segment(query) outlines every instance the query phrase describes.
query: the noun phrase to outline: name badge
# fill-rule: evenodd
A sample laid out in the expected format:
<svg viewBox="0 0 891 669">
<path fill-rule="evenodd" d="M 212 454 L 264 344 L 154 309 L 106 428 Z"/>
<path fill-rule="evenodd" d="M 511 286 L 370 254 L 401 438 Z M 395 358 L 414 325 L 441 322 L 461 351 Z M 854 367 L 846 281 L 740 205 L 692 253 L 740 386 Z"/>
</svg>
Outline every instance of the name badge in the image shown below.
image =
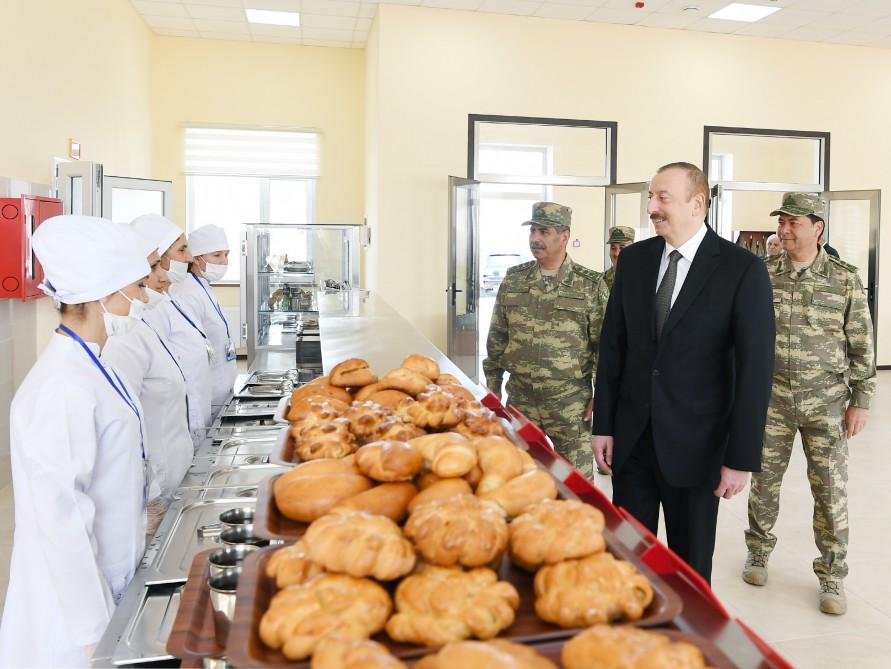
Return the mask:
<svg viewBox="0 0 891 669">
<path fill-rule="evenodd" d="M 236 360 L 236 350 L 233 342 L 231 340 L 227 343 L 226 352 L 226 360 L 227 362 Z"/>
</svg>

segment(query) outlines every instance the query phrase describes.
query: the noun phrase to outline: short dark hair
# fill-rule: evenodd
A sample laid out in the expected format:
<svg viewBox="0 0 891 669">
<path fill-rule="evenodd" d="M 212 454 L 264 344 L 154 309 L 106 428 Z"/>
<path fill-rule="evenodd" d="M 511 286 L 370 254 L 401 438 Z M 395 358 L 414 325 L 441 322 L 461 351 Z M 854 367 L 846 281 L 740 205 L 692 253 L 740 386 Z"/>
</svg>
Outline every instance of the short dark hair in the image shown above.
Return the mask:
<svg viewBox="0 0 891 669">
<path fill-rule="evenodd" d="M 821 237 L 824 233 L 825 235 L 826 225 L 825 220 L 820 216 L 816 214 L 808 214 L 807 217 L 813 224 L 822 223 L 821 233 Z"/>
<path fill-rule="evenodd" d="M 60 307 L 60 314 L 74 316 L 80 318 L 84 318 L 86 305 L 85 303 L 73 304 L 68 304 L 62 303 Z"/>
<path fill-rule="evenodd" d="M 657 174 L 672 169 L 678 169 L 685 172 L 688 180 L 688 199 L 700 193 L 703 195 L 704 199 L 705 208 L 708 209 L 710 205 L 710 188 L 708 181 L 703 172 L 700 168 L 690 163 L 681 161 L 682 162 L 675 162 L 664 165 L 657 170 Z"/>
</svg>

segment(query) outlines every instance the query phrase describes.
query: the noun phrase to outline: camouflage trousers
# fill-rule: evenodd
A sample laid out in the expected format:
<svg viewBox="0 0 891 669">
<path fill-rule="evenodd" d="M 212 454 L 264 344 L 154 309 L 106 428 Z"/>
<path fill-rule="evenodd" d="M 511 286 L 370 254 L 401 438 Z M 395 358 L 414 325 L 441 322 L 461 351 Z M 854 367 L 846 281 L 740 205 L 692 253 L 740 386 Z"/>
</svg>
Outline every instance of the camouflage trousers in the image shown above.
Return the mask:
<svg viewBox="0 0 891 669">
<path fill-rule="evenodd" d="M 590 386 L 580 388 L 569 393 L 562 393 L 556 397 L 548 397 L 546 393 L 534 393 L 514 388 L 508 383 L 508 402 L 514 405 L 533 423 L 542 429 L 550 439 L 558 453 L 564 457 L 587 478 L 593 478 L 594 467 L 590 421 L 585 420 L 585 410 L 592 396 Z"/>
<path fill-rule="evenodd" d="M 843 579 L 847 574 L 846 558 L 848 541 L 847 482 L 847 441 L 843 420 L 849 399 L 849 389 L 842 384 L 816 389 L 792 390 L 788 381 L 775 377 L 767 418 L 762 457 L 762 472 L 753 474 L 748 504 L 749 529 L 744 533 L 749 551 L 770 554 L 778 538 L 771 532 L 779 514 L 780 487 L 790 459 L 796 433 L 800 432 L 807 464 L 807 474 L 814 502 L 813 527 L 815 542 L 820 554 L 813 562 L 814 572 L 821 581 Z"/>
</svg>

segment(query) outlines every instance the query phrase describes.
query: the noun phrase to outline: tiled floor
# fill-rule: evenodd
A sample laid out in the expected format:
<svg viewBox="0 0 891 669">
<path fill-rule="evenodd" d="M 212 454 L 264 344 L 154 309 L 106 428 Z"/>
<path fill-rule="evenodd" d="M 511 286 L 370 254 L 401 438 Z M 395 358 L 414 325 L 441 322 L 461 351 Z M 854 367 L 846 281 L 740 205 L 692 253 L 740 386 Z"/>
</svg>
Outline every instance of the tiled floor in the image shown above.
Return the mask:
<svg viewBox="0 0 891 669">
<path fill-rule="evenodd" d="M 801 448 L 797 448 L 784 483 L 781 516 L 775 531 L 780 540 L 770 563 L 769 585 L 758 588 L 743 583 L 739 576 L 745 557 L 743 531 L 746 525 L 746 495 L 722 502 L 713 575 L 715 591 L 729 609 L 769 641 L 797 667 L 815 669 L 834 667 L 883 668 L 891 666 L 891 545 L 888 528 L 891 515 L 891 454 L 887 436 L 891 430 L 891 372 L 880 372 L 878 391 L 866 430 L 850 442 L 849 483 L 851 543 L 849 556 L 850 574 L 846 582 L 849 610 L 844 617 L 822 615 L 817 608 L 817 582 L 810 565 L 816 554 L 811 528 L 812 505 Z M 12 487 L 8 485 L 0 489 L 0 592 L 5 596 L 12 539 Z M 608 479 L 599 477 L 604 489 L 610 485 Z"/>
</svg>

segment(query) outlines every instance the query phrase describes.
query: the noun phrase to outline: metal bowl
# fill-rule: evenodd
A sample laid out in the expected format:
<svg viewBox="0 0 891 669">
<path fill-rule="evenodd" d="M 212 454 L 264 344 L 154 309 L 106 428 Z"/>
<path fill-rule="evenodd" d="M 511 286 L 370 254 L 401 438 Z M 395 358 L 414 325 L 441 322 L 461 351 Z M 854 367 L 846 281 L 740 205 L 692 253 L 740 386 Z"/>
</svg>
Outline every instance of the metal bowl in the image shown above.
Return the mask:
<svg viewBox="0 0 891 669">
<path fill-rule="evenodd" d="M 208 558 L 210 575 L 215 576 L 222 573 L 231 568 L 240 566 L 240 562 L 248 555 L 260 547 L 252 544 L 239 544 L 237 545 L 228 545 L 218 549 L 211 553 Z"/>
<path fill-rule="evenodd" d="M 219 518 L 224 529 L 231 527 L 235 527 L 243 525 L 248 525 L 253 523 L 254 515 L 254 508 L 250 507 L 239 507 L 230 509 L 220 514 Z"/>
<path fill-rule="evenodd" d="M 253 531 L 253 524 L 247 524 L 227 528 L 223 530 L 220 535 L 221 544 L 232 546 L 247 544 L 258 546 L 267 546 L 269 541 L 256 536 Z"/>
</svg>

